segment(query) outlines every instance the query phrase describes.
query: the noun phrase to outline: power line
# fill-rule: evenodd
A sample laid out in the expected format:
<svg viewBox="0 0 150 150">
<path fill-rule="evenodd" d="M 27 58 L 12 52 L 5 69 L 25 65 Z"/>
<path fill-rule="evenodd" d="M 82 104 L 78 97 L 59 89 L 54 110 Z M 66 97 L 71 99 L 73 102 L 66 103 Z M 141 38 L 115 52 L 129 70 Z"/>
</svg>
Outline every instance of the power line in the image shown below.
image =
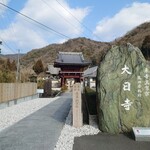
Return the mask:
<svg viewBox="0 0 150 150">
<path fill-rule="evenodd" d="M 10 31 L 12 35 L 13 38 L 15 34 L 15 32 L 13 24 L 10 24 Z M 8 24 L 10 21 L 10 17 L 8 12 L 6 10 L 6 16 L 8 17 L 6 17 Z M 7 46 L 7 48 L 9 48 L 12 52 L 12 48 L 10 48 L 10 46 Z M 16 43 L 12 43 L 16 46 L 14 47 L 17 47 Z M 5 25 L 5 21 L 4 23 L 2 18 L 2 21 Z M 4 0 L 1 1 L 4 3 Z M 4 44 L 7 45 L 9 44 Z M 5 32 L 4 34 L 6 34 Z M 5 41 L 4 43 L 6 43 Z M 6 30 L 6 32 L 7 32 L 7 31 Z M 13 52 L 14 52 L 14 51 L 13 50 Z"/>
<path fill-rule="evenodd" d="M 52 31 L 57 34 L 69 39 L 70 39 L 70 37 L 66 35 L 55 30 L 54 29 L 47 26 L 42 23 L 41 23 L 38 21 L 20 12 L 4 4 L 0 2 L 1 5 L 17 13 L 26 18 L 27 18 L 32 21 L 38 24 L 39 25 L 40 25 L 46 28 L 47 29 L 51 30 Z"/>
<path fill-rule="evenodd" d="M 40 0 L 48 6 L 48 7 L 52 9 L 56 12 L 57 12 L 58 15 L 63 18 L 66 22 L 72 26 L 78 31 L 79 31 L 81 30 L 77 28 L 79 27 L 77 27 L 67 19 L 62 15 L 61 14 L 61 13 L 49 5 L 46 1 L 42 0 Z"/>
<path fill-rule="evenodd" d="M 90 32 L 93 33 L 91 29 L 90 29 L 86 26 L 75 16 L 66 8 L 57 0 L 55 1 L 67 12 L 79 23 L 84 27 Z"/>
<path fill-rule="evenodd" d="M 13 36 L 15 36 L 15 33 L 14 26 L 11 22 L 10 25 L 11 30 L 10 31 Z M 8 12 L 6 10 L 6 14 L 8 22 L 10 22 L 10 17 Z M 14 41 L 13 45 L 14 44 L 16 48 L 17 46 L 15 42 Z"/>
<path fill-rule="evenodd" d="M 40 0 L 50 8 L 56 11 L 53 7 L 51 7 L 48 3 L 43 0 Z M 69 23 L 67 19 L 64 20 L 73 26 L 71 23 Z M 60 17 L 64 17 L 59 13 L 58 13 Z"/>
<path fill-rule="evenodd" d="M 16 53 L 4 40 L 0 37 L 1 40 L 3 44 L 4 45 L 15 54 Z"/>
</svg>

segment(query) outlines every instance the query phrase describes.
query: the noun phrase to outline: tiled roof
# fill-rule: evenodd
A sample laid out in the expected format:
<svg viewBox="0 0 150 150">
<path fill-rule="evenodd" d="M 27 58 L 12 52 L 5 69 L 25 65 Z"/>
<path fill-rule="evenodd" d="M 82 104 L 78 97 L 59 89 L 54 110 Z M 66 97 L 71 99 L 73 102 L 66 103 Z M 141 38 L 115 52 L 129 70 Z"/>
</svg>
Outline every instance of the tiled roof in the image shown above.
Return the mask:
<svg viewBox="0 0 150 150">
<path fill-rule="evenodd" d="M 85 63 L 90 64 L 90 62 L 85 61 L 83 56 L 82 52 L 59 52 L 57 56 L 57 58 L 55 62 L 55 63 L 66 64 L 75 64 L 73 65 L 78 64 L 87 64 Z"/>
<path fill-rule="evenodd" d="M 60 68 L 55 68 L 53 64 L 49 64 L 48 66 L 48 70 L 47 73 L 49 73 L 53 75 L 58 75 L 60 70 Z"/>
<path fill-rule="evenodd" d="M 83 77 L 96 77 L 97 73 L 97 70 L 98 66 L 93 67 L 89 68 L 84 71 Z"/>
</svg>

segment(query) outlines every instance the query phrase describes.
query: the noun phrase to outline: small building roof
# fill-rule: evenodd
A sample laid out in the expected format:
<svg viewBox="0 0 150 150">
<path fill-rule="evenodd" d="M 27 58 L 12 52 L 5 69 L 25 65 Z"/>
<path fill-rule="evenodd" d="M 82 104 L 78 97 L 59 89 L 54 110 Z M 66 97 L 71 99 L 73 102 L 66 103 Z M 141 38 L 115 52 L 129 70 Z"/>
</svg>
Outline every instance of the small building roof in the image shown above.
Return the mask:
<svg viewBox="0 0 150 150">
<path fill-rule="evenodd" d="M 60 70 L 60 68 L 58 68 L 54 67 L 54 64 L 49 64 L 48 67 L 48 71 L 45 72 L 52 74 L 53 75 L 58 75 Z"/>
<path fill-rule="evenodd" d="M 94 66 L 94 67 L 89 68 L 84 71 L 83 76 L 83 77 L 87 78 L 85 77 L 96 77 L 97 73 L 97 70 L 98 66 Z"/>
<path fill-rule="evenodd" d="M 55 62 L 54 61 L 54 66 L 57 67 L 64 65 L 77 65 L 88 66 L 91 62 L 86 61 L 83 56 L 82 52 L 59 52 L 57 56 L 57 58 Z"/>
</svg>

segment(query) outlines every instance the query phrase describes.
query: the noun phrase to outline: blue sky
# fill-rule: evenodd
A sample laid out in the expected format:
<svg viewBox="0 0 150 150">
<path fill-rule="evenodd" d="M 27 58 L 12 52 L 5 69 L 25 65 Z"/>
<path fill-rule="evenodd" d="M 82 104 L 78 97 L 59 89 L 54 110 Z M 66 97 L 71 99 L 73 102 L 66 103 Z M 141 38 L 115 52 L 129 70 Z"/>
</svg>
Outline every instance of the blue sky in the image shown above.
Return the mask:
<svg viewBox="0 0 150 150">
<path fill-rule="evenodd" d="M 18 49 L 23 53 L 25 53 L 33 49 L 40 48 L 53 43 L 62 43 L 69 39 L 73 38 L 82 37 L 86 37 L 98 41 L 104 41 L 108 42 L 113 40 L 122 36 L 132 29 L 144 22 L 150 21 L 150 0 L 120 0 L 122 1 L 114 0 L 107 0 L 103 1 L 93 0 L 0 0 L 0 2 L 30 17 L 65 36 L 62 36 L 53 32 L 47 28 L 46 28 L 35 23 L 4 7 L 0 3 L 0 39 L 4 44 L 0 46 L 2 50 L 2 54 L 17 53 Z"/>
</svg>

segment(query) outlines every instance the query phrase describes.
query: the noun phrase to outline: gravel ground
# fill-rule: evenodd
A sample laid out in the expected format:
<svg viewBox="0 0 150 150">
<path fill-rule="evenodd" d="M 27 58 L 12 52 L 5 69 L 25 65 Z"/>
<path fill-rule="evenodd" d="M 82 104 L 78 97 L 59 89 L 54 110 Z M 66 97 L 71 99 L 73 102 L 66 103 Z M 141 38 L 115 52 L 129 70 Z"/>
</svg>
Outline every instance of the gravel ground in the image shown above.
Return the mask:
<svg viewBox="0 0 150 150">
<path fill-rule="evenodd" d="M 5 108 L 0 110 L 0 132 L 6 128 L 10 126 L 24 118 L 38 110 L 47 105 L 55 100 L 59 98 L 60 97 L 55 97 L 57 98 L 40 98 L 24 102 L 20 103 L 16 105 L 14 105 L 10 107 Z"/>
<path fill-rule="evenodd" d="M 66 117 L 66 121 L 60 136 L 58 141 L 54 149 L 55 150 L 72 150 L 73 148 L 74 141 L 74 137 L 79 137 L 83 135 L 92 135 L 97 134 L 101 131 L 98 128 L 96 123 L 94 122 L 93 121 L 92 125 L 84 125 L 83 127 L 77 128 L 73 127 L 72 124 L 72 110 L 70 110 L 70 111 L 67 118 Z"/>
</svg>

